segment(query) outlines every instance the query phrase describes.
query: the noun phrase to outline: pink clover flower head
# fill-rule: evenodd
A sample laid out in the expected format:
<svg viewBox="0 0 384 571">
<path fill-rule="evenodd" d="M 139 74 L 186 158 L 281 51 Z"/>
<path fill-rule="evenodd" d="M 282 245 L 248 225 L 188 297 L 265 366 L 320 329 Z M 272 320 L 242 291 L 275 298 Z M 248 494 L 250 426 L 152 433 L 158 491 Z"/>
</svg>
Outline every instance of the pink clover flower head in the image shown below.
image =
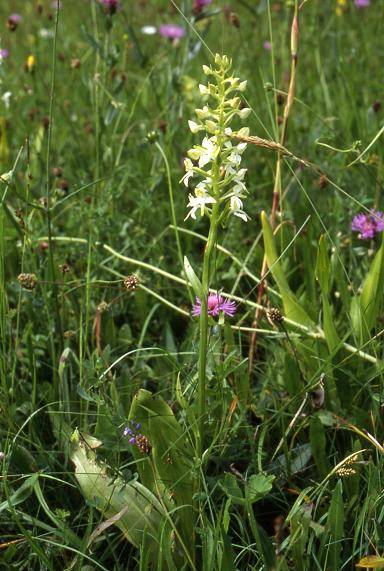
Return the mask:
<svg viewBox="0 0 384 571">
<path fill-rule="evenodd" d="M 19 14 L 17 13 L 13 13 L 9 16 L 8 21 L 15 24 L 19 24 L 21 22 L 22 18 L 23 17 Z"/>
<path fill-rule="evenodd" d="M 7 58 L 9 55 L 9 50 L 5 48 L 1 48 L 3 49 L 0 49 L 0 60 Z"/>
<path fill-rule="evenodd" d="M 384 215 L 381 211 L 377 211 L 372 209 L 370 214 L 360 213 L 353 218 L 351 227 L 352 231 L 359 232 L 359 239 L 366 240 L 374 238 L 375 234 L 384 231 Z"/>
<path fill-rule="evenodd" d="M 264 49 L 268 51 L 270 51 L 272 46 L 270 41 L 266 40 L 268 41 L 264 41 L 263 46 Z"/>
<path fill-rule="evenodd" d="M 222 312 L 230 317 L 231 317 L 235 314 L 237 307 L 234 301 L 230 301 L 230 300 L 218 294 L 209 294 L 207 302 L 207 311 L 208 315 L 214 316 L 218 316 L 220 312 Z M 200 298 L 196 297 L 196 303 L 192 307 L 192 316 L 200 316 L 202 307 Z"/>
<path fill-rule="evenodd" d="M 355 0 L 355 6 L 358 8 L 362 8 L 369 7 L 370 5 L 370 0 Z"/>
<path fill-rule="evenodd" d="M 180 26 L 172 24 L 164 24 L 159 27 L 159 33 L 162 37 L 167 38 L 172 40 L 177 39 L 179 39 L 183 37 L 185 33 L 185 30 Z"/>
</svg>

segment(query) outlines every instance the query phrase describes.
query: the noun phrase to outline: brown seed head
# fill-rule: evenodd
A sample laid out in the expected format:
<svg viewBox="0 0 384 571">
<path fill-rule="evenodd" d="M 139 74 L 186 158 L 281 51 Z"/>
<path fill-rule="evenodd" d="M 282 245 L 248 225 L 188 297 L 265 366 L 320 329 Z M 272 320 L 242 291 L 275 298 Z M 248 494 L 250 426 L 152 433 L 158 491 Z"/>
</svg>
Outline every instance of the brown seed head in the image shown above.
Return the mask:
<svg viewBox="0 0 384 571">
<path fill-rule="evenodd" d="M 109 309 L 109 304 L 105 301 L 104 300 L 98 304 L 97 308 L 97 312 L 100 313 L 102 313 Z"/>
<path fill-rule="evenodd" d="M 81 66 L 81 62 L 79 58 L 73 58 L 71 61 L 71 69 L 79 69 Z"/>
<path fill-rule="evenodd" d="M 18 22 L 12 18 L 10 17 L 7 21 L 7 28 L 12 32 L 13 32 L 17 29 L 18 25 Z"/>
<path fill-rule="evenodd" d="M 273 323 L 282 323 L 284 320 L 284 316 L 278 308 L 269 308 L 266 313 L 267 313 L 267 318 Z"/>
<path fill-rule="evenodd" d="M 34 289 L 37 283 L 37 278 L 35 274 L 24 273 L 20 273 L 18 277 L 18 281 L 22 288 L 30 291 Z"/>
<path fill-rule="evenodd" d="M 65 263 L 60 265 L 59 266 L 59 270 L 63 275 L 69 272 L 70 272 L 71 268 L 69 264 Z"/>
<path fill-rule="evenodd" d="M 336 472 L 336 474 L 340 477 L 348 477 L 352 476 L 356 474 L 356 470 L 352 469 L 354 468 L 346 467 L 340 467 Z"/>
<path fill-rule="evenodd" d="M 128 291 L 132 291 L 136 290 L 136 289 L 140 283 L 139 279 L 135 274 L 131 274 L 133 275 L 127 276 L 124 280 L 124 286 Z"/>
<path fill-rule="evenodd" d="M 62 191 L 67 192 L 69 188 L 69 184 L 67 180 L 68 179 L 63 178 L 59 180 L 58 185 L 58 186 Z"/>
<path fill-rule="evenodd" d="M 142 454 L 149 455 L 151 451 L 152 448 L 150 443 L 147 437 L 143 435 L 140 434 L 135 437 L 135 443 L 138 448 Z"/>
<path fill-rule="evenodd" d="M 52 170 L 52 174 L 56 177 L 61 177 L 63 173 L 63 171 L 62 167 L 61 167 L 57 166 L 59 167 L 54 167 Z"/>
<path fill-rule="evenodd" d="M 228 22 L 230 24 L 237 28 L 240 28 L 240 19 L 238 14 L 229 9 L 230 10 L 227 10 L 225 14 Z"/>
<path fill-rule="evenodd" d="M 326 188 L 326 187 L 328 184 L 328 180 L 325 174 L 321 174 L 319 178 L 318 179 L 318 186 L 322 189 Z"/>
</svg>

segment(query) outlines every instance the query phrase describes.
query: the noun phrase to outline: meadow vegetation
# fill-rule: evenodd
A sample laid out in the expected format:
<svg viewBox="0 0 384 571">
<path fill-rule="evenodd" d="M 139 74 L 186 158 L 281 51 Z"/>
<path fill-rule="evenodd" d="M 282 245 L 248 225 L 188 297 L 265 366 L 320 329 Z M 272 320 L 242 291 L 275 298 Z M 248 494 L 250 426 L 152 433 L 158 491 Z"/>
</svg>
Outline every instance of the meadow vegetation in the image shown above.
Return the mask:
<svg viewBox="0 0 384 571">
<path fill-rule="evenodd" d="M 379 0 L 13 0 L 0 6 L 0 570 L 64 570 L 327 571 L 384 568 L 384 429 L 383 290 L 384 286 L 383 117 L 384 10 Z"/>
</svg>

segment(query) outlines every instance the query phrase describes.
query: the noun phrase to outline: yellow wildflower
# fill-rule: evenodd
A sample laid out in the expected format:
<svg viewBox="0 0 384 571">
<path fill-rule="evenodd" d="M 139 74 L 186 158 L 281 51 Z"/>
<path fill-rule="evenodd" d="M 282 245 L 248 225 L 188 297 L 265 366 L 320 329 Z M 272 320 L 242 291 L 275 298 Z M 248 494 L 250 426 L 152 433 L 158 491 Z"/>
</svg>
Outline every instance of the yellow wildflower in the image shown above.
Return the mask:
<svg viewBox="0 0 384 571">
<path fill-rule="evenodd" d="M 34 55 L 29 55 L 26 62 L 26 67 L 28 72 L 32 72 L 34 70 L 36 63 L 36 59 Z"/>
</svg>

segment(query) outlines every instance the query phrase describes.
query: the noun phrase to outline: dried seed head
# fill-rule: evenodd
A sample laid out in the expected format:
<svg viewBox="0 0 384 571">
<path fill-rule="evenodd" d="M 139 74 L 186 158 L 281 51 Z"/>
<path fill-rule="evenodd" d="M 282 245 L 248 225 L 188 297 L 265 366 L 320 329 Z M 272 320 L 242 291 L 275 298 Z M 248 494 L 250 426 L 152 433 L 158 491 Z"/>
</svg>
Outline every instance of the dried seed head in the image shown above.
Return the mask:
<svg viewBox="0 0 384 571">
<path fill-rule="evenodd" d="M 35 274 L 24 273 L 20 273 L 18 277 L 18 281 L 22 288 L 23 288 L 30 291 L 34 289 L 37 283 L 37 278 Z"/>
<path fill-rule="evenodd" d="M 66 263 L 59 265 L 59 271 L 63 274 L 64 274 L 68 273 L 71 269 L 70 265 Z"/>
<path fill-rule="evenodd" d="M 81 60 L 78 58 L 73 58 L 71 61 L 71 69 L 79 69 L 81 66 Z"/>
<path fill-rule="evenodd" d="M 17 29 L 18 25 L 18 21 L 17 21 L 11 17 L 7 20 L 6 26 L 7 24 L 8 31 L 9 29 L 12 33 L 13 32 Z"/>
<path fill-rule="evenodd" d="M 66 192 L 68 191 L 69 187 L 68 181 L 64 178 L 63 178 L 59 180 L 58 184 L 58 188 L 63 191 Z"/>
<path fill-rule="evenodd" d="M 356 474 L 356 470 L 352 469 L 354 468 L 346 467 L 340 467 L 336 472 L 336 474 L 340 477 L 348 477 L 352 476 Z"/>
<path fill-rule="evenodd" d="M 97 307 L 97 311 L 98 313 L 102 313 L 109 309 L 109 305 L 106 301 L 102 301 Z"/>
<path fill-rule="evenodd" d="M 351 457 L 345 462 L 345 466 L 349 466 L 349 467 L 357 462 L 358 462 L 359 455 L 357 454 L 356 454 Z"/>
<path fill-rule="evenodd" d="M 72 330 L 68 330 L 64 332 L 63 335 L 65 339 L 69 339 L 73 338 L 76 334 L 76 331 Z"/>
<path fill-rule="evenodd" d="M 56 177 L 61 177 L 63 173 L 63 171 L 62 167 L 61 167 L 57 166 L 59 167 L 54 167 L 52 170 L 52 174 Z"/>
<path fill-rule="evenodd" d="M 143 435 L 140 434 L 135 437 L 135 443 L 138 448 L 142 454 L 149 455 L 151 451 L 152 448 L 150 443 L 147 437 Z"/>
<path fill-rule="evenodd" d="M 269 308 L 266 313 L 267 313 L 267 317 L 271 322 L 275 324 L 277 323 L 281 323 L 284 321 L 284 317 L 280 310 L 277 308 Z"/>
<path fill-rule="evenodd" d="M 320 189 L 325 189 L 328 184 L 328 180 L 325 174 L 321 174 L 319 178 L 318 179 L 318 185 Z"/>
<path fill-rule="evenodd" d="M 127 276 L 124 280 L 124 287 L 125 287 L 127 291 L 132 291 L 136 290 L 136 289 L 140 283 L 139 279 L 136 274 L 131 274 L 133 275 Z"/>
<path fill-rule="evenodd" d="M 318 387 L 313 391 L 310 394 L 312 399 L 312 403 L 315 408 L 322 408 L 324 404 L 325 398 L 325 393 L 324 388 L 322 383 L 319 383 Z"/>
<path fill-rule="evenodd" d="M 227 22 L 237 28 L 240 28 L 240 19 L 238 14 L 229 9 L 230 10 L 227 10 L 225 14 L 226 16 Z"/>
</svg>

